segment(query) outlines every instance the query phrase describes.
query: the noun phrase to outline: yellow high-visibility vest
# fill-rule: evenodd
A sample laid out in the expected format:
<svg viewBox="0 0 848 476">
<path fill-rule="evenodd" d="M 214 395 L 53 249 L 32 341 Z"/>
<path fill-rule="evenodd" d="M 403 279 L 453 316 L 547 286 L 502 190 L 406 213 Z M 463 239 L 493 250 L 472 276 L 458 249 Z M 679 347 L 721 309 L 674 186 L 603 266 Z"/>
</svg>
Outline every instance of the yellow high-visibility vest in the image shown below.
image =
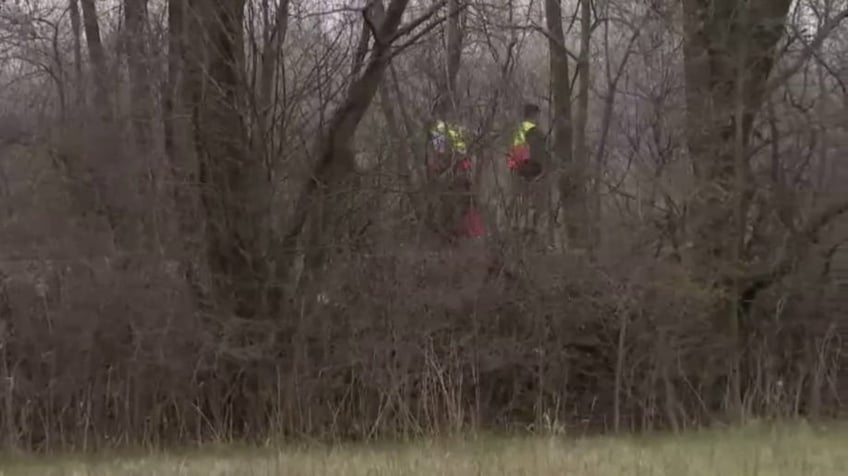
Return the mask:
<svg viewBox="0 0 848 476">
<path fill-rule="evenodd" d="M 458 128 L 451 126 L 440 120 L 436 124 L 432 132 L 435 135 L 445 137 L 450 143 L 450 145 L 454 151 L 465 154 L 466 150 L 466 146 L 462 131 Z"/>
<path fill-rule="evenodd" d="M 515 135 L 513 141 L 513 146 L 522 146 L 526 144 L 526 134 L 532 129 L 536 126 L 534 122 L 528 121 L 523 121 L 520 126 Z"/>
</svg>

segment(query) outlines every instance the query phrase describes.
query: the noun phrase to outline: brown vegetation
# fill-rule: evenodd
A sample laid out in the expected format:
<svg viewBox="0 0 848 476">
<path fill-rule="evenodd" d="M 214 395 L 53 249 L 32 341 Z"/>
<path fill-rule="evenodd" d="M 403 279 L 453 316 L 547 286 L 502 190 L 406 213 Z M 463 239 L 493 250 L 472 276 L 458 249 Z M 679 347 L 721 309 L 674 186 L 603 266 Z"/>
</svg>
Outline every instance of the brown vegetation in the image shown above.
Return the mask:
<svg viewBox="0 0 848 476">
<path fill-rule="evenodd" d="M 4 116 L 0 120 L 0 431 L 7 446 L 46 449 L 282 435 L 355 438 L 421 434 L 468 427 L 525 428 L 555 423 L 574 428 L 628 430 L 689 427 L 744 416 L 838 416 L 848 395 L 845 355 L 848 208 L 845 119 L 844 9 L 834 0 L 537 1 L 369 0 L 356 8 L 286 0 L 175 1 L 122 0 L 119 14 L 93 1 L 0 3 Z M 424 225 L 432 188 L 425 172 L 425 129 L 449 103 L 476 159 L 476 196 L 485 209 L 487 237 L 446 246 Z M 515 230 L 507 212 L 515 200 L 503 158 L 525 100 L 545 105 L 554 169 L 546 172 L 551 200 L 539 229 Z"/>
</svg>

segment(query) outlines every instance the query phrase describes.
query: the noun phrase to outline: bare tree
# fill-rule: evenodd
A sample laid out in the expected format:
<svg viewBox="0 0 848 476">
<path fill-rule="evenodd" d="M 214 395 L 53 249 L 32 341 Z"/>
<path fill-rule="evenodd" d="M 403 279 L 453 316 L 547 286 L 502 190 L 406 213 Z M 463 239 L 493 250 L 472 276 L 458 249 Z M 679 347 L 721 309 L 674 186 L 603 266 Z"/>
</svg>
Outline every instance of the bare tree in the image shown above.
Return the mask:
<svg viewBox="0 0 848 476">
<path fill-rule="evenodd" d="M 90 60 L 94 70 L 95 97 L 98 113 L 102 120 L 108 122 L 113 119 L 108 80 L 109 76 L 106 55 L 101 38 L 98 15 L 94 0 L 80 0 L 82 8 L 84 31 Z"/>
<path fill-rule="evenodd" d="M 83 77 L 82 46 L 82 25 L 78 0 L 69 0 L 69 10 L 72 27 L 73 41 L 73 56 L 75 75 L 74 81 L 76 86 L 77 92 L 76 96 L 77 100 L 77 105 L 79 108 L 80 102 L 84 98 L 83 89 L 84 81 Z"/>
<path fill-rule="evenodd" d="M 462 34 L 461 23 L 462 23 L 464 8 L 461 0 L 449 0 L 446 5 L 448 13 L 446 25 L 446 46 L 444 91 L 446 91 L 448 99 L 452 104 L 456 104 L 458 100 L 456 96 L 457 80 L 461 63 L 462 49 Z"/>
<path fill-rule="evenodd" d="M 568 49 L 563 31 L 562 7 L 560 0 L 545 0 L 545 10 L 550 59 L 552 96 L 554 107 L 553 121 L 554 151 L 555 155 L 562 165 L 559 180 L 559 190 L 561 206 L 565 211 L 564 219 L 569 241 L 578 247 L 585 247 L 589 244 L 588 173 L 589 159 L 586 130 L 588 118 L 590 79 L 590 49 L 592 4 L 589 0 L 580 1 L 581 21 L 580 51 L 576 58 L 579 83 L 577 89 L 577 108 L 572 111 L 572 81 L 568 65 L 569 57 L 575 57 Z"/>
<path fill-rule="evenodd" d="M 687 103 L 689 127 L 687 140 L 698 185 L 691 201 L 692 265 L 696 272 L 718 282 L 731 297 L 720 316 L 739 351 L 746 343 L 740 329 L 746 316 L 739 314 L 744 308 L 739 302 L 753 299 L 751 283 L 746 279 L 744 248 L 755 185 L 752 179 L 751 140 L 755 119 L 768 95 L 772 93 L 784 75 L 773 76 L 776 48 L 784 33 L 784 25 L 791 6 L 791 1 L 752 1 L 743 5 L 736 2 L 715 0 L 708 2 L 684 1 Z M 736 369 L 733 392 L 737 408 L 742 404 L 742 377 Z M 838 203 L 835 210 L 826 210 L 825 216 L 832 216 L 843 207 Z M 810 225 L 817 230 L 816 219 Z M 826 36 L 828 28 L 818 34 Z M 800 234 L 808 237 L 810 230 Z"/>
<path fill-rule="evenodd" d="M 198 177 L 206 231 L 205 250 L 212 278 L 214 295 L 221 305 L 242 317 L 252 317 L 266 309 L 268 304 L 264 294 L 270 270 L 268 255 L 268 204 L 270 186 L 262 160 L 250 154 L 246 125 L 242 115 L 244 108 L 244 60 L 241 46 L 244 41 L 244 0 L 231 0 L 215 4 L 190 2 L 187 11 L 187 55 L 189 63 L 184 74 L 192 78 L 185 92 L 190 99 L 187 105 L 194 120 L 194 152 L 198 162 Z"/>
<path fill-rule="evenodd" d="M 327 134 L 315 144 L 318 160 L 308 181 L 299 193 L 289 227 L 282 241 L 282 249 L 293 249 L 314 206 L 326 214 L 326 209 L 333 206 L 334 191 L 354 170 L 355 166 L 350 148 L 353 137 L 359 124 L 378 90 L 382 77 L 392 58 L 397 52 L 393 42 L 401 36 L 409 33 L 435 15 L 442 3 L 403 26 L 401 21 L 408 2 L 404 0 L 392 0 L 385 11 L 385 15 L 379 25 L 367 16 L 363 20 L 368 28 L 372 28 L 373 46 L 361 74 L 353 78 L 344 100 L 331 119 Z M 305 262 L 311 265 L 307 272 L 316 272 L 323 254 L 320 240 L 317 244 L 313 242 Z M 313 237 L 327 238 L 326 233 L 313 231 Z M 319 220 L 312 227 L 326 225 L 327 221 Z M 380 9 L 371 9 L 370 13 L 379 15 Z M 292 261 L 283 261 L 287 266 Z"/>
<path fill-rule="evenodd" d="M 130 93 L 131 111 L 134 137 L 138 151 L 145 153 L 152 145 L 152 102 L 148 63 L 150 57 L 147 47 L 148 38 L 146 25 L 148 20 L 147 9 L 147 0 L 126 0 L 124 4 L 124 13 L 126 29 L 126 42 L 130 81 Z"/>
</svg>

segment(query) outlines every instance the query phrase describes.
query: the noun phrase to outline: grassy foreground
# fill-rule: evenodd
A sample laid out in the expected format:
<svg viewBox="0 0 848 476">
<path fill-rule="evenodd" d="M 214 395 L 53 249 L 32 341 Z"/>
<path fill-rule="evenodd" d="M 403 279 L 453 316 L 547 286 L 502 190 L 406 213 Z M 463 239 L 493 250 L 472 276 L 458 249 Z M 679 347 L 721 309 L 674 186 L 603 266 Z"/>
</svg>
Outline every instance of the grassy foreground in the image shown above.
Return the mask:
<svg viewBox="0 0 848 476">
<path fill-rule="evenodd" d="M 553 437 L 518 438 L 514 439 L 481 437 L 409 444 L 288 449 L 210 449 L 179 454 L 147 454 L 142 456 L 52 457 L 45 459 L 0 459 L 0 475 L 224 475 L 448 475 L 464 476 L 473 475 L 561 475 L 730 476 L 779 475 L 783 476 L 848 475 L 848 429 L 814 429 L 805 425 L 777 428 L 754 427 L 722 432 L 710 431 L 677 436 L 670 435 L 636 438 L 598 438 L 576 439 Z"/>
</svg>

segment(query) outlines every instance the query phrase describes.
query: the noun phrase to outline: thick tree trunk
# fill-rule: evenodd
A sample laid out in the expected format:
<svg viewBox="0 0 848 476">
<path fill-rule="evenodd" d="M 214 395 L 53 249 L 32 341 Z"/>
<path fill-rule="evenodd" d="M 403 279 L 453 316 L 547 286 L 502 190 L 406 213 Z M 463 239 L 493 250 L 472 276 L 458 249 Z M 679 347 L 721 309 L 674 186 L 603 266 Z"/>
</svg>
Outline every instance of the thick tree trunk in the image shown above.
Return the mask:
<svg viewBox="0 0 848 476">
<path fill-rule="evenodd" d="M 287 33 L 289 10 L 289 0 L 282 0 L 272 19 L 270 13 L 271 8 L 268 0 L 263 0 L 262 6 L 263 12 L 263 43 L 259 68 L 259 82 L 257 100 L 258 114 L 257 127 L 254 133 L 257 144 L 264 155 L 269 155 L 273 153 L 276 135 L 273 126 L 274 113 L 277 105 L 276 92 L 277 72 L 280 66 L 281 49 Z"/>
<path fill-rule="evenodd" d="M 446 26 L 447 26 L 446 39 L 446 79 L 445 86 L 452 103 L 456 104 L 458 100 L 457 89 L 457 80 L 461 62 L 462 50 L 462 33 L 460 20 L 462 15 L 461 4 L 461 0 L 448 0 L 447 5 L 448 16 Z"/>
<path fill-rule="evenodd" d="M 263 315 L 273 310 L 266 290 L 270 270 L 268 248 L 270 187 L 262 158 L 250 153 L 246 128 L 242 118 L 244 93 L 243 80 L 244 0 L 226 0 L 210 2 L 196 0 L 190 2 L 186 17 L 188 29 L 187 43 L 186 88 L 195 133 L 194 150 L 198 163 L 198 177 L 200 184 L 200 199 L 203 212 L 205 251 L 215 298 L 219 305 L 239 316 L 249 318 Z"/>
<path fill-rule="evenodd" d="M 706 285 L 714 287 L 718 298 L 715 316 L 720 327 L 726 329 L 729 344 L 730 408 L 736 416 L 741 416 L 743 398 L 745 330 L 743 301 L 747 294 L 741 279 L 746 266 L 742 244 L 747 226 L 751 188 L 748 144 L 754 118 L 762 104 L 769 76 L 774 65 L 774 49 L 783 34 L 783 25 L 790 7 L 791 0 L 753 0 L 743 3 L 732 0 L 684 0 L 684 50 L 688 124 L 687 140 L 696 180 L 696 189 L 689 207 L 689 219 L 691 250 L 689 261 L 693 271 Z"/>
<path fill-rule="evenodd" d="M 96 198 L 94 208 L 108 223 L 113 236 L 113 242 L 116 250 L 136 252 L 143 232 L 139 218 L 139 209 L 144 206 L 134 192 L 133 181 L 136 176 L 135 163 L 128 161 L 123 149 L 120 129 L 116 125 L 112 94 L 114 86 L 110 80 L 108 61 L 101 39 L 98 14 L 94 0 L 80 0 L 83 27 L 90 61 L 92 68 L 91 75 L 94 85 L 94 100 L 95 116 L 85 131 L 86 145 L 82 151 L 82 158 L 88 169 L 85 173 L 89 182 L 88 186 Z"/>
<path fill-rule="evenodd" d="M 150 62 L 147 45 L 148 39 L 147 23 L 148 19 L 148 0 L 125 0 L 124 5 L 126 32 L 124 38 L 126 47 L 130 89 L 129 93 L 131 130 L 135 154 L 130 155 L 130 159 L 138 163 L 140 170 L 140 175 L 137 179 L 139 183 L 139 199 L 145 206 L 140 207 L 139 213 L 145 231 L 144 236 L 151 239 L 144 245 L 148 250 L 157 247 L 151 243 L 162 243 L 160 217 L 162 209 L 159 203 L 158 183 L 162 168 L 158 160 L 159 155 L 154 153 L 153 122 L 153 101 L 149 67 Z"/>
<path fill-rule="evenodd" d="M 580 182 L 574 171 L 575 167 L 573 148 L 573 130 L 571 100 L 572 93 L 567 51 L 563 32 L 561 0 L 545 0 L 545 11 L 548 34 L 553 114 L 551 124 L 553 139 L 553 159 L 558 162 L 560 170 L 557 177 L 561 206 L 565 213 L 565 227 L 570 241 L 576 234 L 577 217 L 574 216 L 572 205 L 576 195 L 575 191 Z"/>
<path fill-rule="evenodd" d="M 198 303 L 202 306 L 212 302 L 208 287 L 203 285 L 202 277 L 208 275 L 206 261 L 199 257 L 203 255 L 204 243 L 202 228 L 203 221 L 199 204 L 198 169 L 194 147 L 193 110 L 188 107 L 199 99 L 201 70 L 190 54 L 187 19 L 188 0 L 169 0 L 168 5 L 168 51 L 167 56 L 168 72 L 163 87 L 163 138 L 171 184 L 168 190 L 173 209 L 176 213 L 174 235 L 180 238 L 172 242 L 168 249 L 178 257 L 183 275 L 194 293 Z"/>
<path fill-rule="evenodd" d="M 112 109 L 109 92 L 108 71 L 106 56 L 101 40 L 100 34 L 98 14 L 93 0 L 80 0 L 82 8 L 84 31 L 90 60 L 94 70 L 95 96 L 95 102 L 100 118 L 107 122 L 111 122 L 113 117 Z"/>
<path fill-rule="evenodd" d="M 738 214 L 746 215 L 749 167 L 747 157 L 747 146 L 755 116 L 762 104 L 767 80 L 773 66 L 774 49 L 783 32 L 783 23 L 789 10 L 790 0 L 751 0 L 746 7 L 733 0 L 684 0 L 686 42 L 684 50 L 688 116 L 688 144 L 698 185 L 691 208 L 692 265 L 703 276 L 710 276 L 721 281 L 739 264 L 731 262 L 738 239 Z"/>
<path fill-rule="evenodd" d="M 148 65 L 147 38 L 147 0 L 125 0 L 124 8 L 126 31 L 126 43 L 130 88 L 130 104 L 133 129 L 134 141 L 138 150 L 143 153 L 147 152 L 151 146 L 152 138 L 151 130 L 152 122 L 152 115 L 151 92 Z"/>
<path fill-rule="evenodd" d="M 71 21 L 73 41 L 74 73 L 75 71 L 74 81 L 75 95 L 74 102 L 78 109 L 81 106 L 85 97 L 83 86 L 84 87 L 82 59 L 82 23 L 78 0 L 69 0 L 69 12 Z"/>
<path fill-rule="evenodd" d="M 183 68 L 185 62 L 183 45 L 185 32 L 184 17 L 184 2 L 180 0 L 169 0 L 168 5 L 168 34 L 167 41 L 168 47 L 167 60 L 168 70 L 162 93 L 163 103 L 162 111 L 163 115 L 164 147 L 172 168 L 176 165 L 180 156 L 176 149 L 177 117 L 185 117 L 183 103 L 180 96 L 183 90 L 181 83 Z"/>
<path fill-rule="evenodd" d="M 574 165 L 571 178 L 573 182 L 572 194 L 565 205 L 567 210 L 571 210 L 569 227 L 570 231 L 569 236 L 579 248 L 588 248 L 593 246 L 590 231 L 593 227 L 590 223 L 588 194 L 589 172 L 589 151 L 587 143 L 587 132 L 590 78 L 589 49 L 590 51 L 592 4 L 591 0 L 581 0 L 580 10 L 581 14 L 581 32 L 580 49 L 577 66 L 578 78 L 578 85 L 577 106 L 575 118 Z"/>
</svg>

